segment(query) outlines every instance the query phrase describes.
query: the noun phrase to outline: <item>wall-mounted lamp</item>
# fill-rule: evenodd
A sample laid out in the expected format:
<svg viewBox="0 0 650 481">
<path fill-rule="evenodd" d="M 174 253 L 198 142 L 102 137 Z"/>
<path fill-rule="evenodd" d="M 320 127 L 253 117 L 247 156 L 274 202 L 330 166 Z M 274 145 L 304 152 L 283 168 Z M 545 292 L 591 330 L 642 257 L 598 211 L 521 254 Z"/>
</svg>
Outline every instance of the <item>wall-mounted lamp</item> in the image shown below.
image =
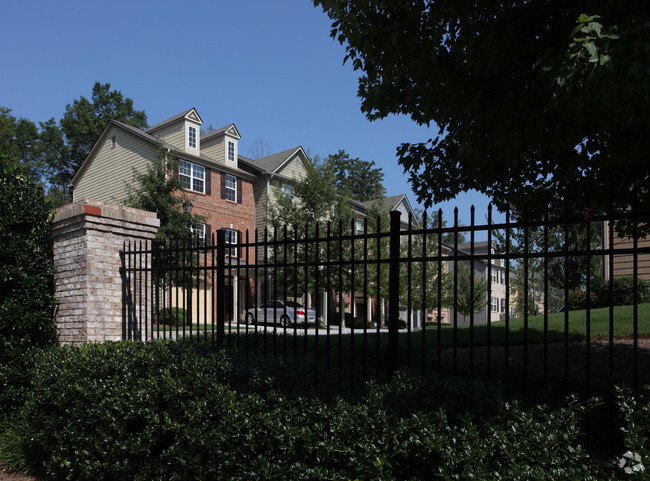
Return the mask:
<svg viewBox="0 0 650 481">
<path fill-rule="evenodd" d="M 189 199 L 182 204 L 184 214 L 191 214 L 193 207 L 193 205 L 191 201 Z"/>
</svg>

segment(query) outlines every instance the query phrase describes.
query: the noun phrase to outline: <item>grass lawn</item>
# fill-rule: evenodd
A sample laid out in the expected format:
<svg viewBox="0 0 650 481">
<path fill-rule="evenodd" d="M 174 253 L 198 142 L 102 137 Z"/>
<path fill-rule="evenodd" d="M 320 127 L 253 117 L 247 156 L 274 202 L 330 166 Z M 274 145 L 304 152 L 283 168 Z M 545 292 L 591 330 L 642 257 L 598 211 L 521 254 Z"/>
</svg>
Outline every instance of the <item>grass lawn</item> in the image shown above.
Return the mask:
<svg viewBox="0 0 650 481">
<path fill-rule="evenodd" d="M 491 344 L 505 344 L 507 339 L 508 343 L 515 344 L 526 342 L 533 343 L 544 342 L 546 329 L 548 342 L 583 341 L 587 338 L 588 317 L 589 313 L 589 338 L 594 339 L 608 339 L 610 335 L 610 308 L 600 308 L 588 311 L 582 310 L 548 314 L 546 320 L 544 315 L 532 316 L 527 319 L 519 318 L 510 320 L 506 330 L 506 321 L 498 321 L 491 324 L 475 324 L 472 330 L 469 325 L 458 325 L 456 331 L 457 345 L 469 345 L 473 335 L 474 344 L 486 344 L 489 336 Z M 634 321 L 633 306 L 618 306 L 613 308 L 613 338 L 631 338 L 634 333 Z M 637 328 L 639 337 L 650 337 L 650 304 L 638 304 Z M 442 346 L 453 346 L 454 326 L 444 325 L 440 329 L 440 341 Z M 426 326 L 427 342 L 438 341 L 438 326 Z"/>
</svg>

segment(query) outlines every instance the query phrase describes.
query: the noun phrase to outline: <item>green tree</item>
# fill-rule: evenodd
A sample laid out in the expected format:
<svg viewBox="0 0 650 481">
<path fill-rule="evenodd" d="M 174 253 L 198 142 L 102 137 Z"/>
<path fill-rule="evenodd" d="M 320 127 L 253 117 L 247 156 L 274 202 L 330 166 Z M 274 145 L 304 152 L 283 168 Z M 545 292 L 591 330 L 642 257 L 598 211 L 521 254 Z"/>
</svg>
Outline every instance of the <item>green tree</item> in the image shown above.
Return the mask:
<svg viewBox="0 0 650 481">
<path fill-rule="evenodd" d="M 518 314 L 539 314 L 546 300 L 549 311 L 554 311 L 565 304 L 565 293 L 585 289 L 589 275 L 590 287 L 592 291 L 602 278 L 602 256 L 594 255 L 585 255 L 587 251 L 596 251 L 602 244 L 600 223 L 589 222 L 573 223 L 566 225 L 561 223 L 546 225 L 540 221 L 536 223 L 529 217 L 521 214 L 516 208 L 511 213 L 515 224 L 528 220 L 528 225 L 510 230 L 508 252 L 517 255 L 528 253 L 535 255 L 526 259 L 518 259 L 512 263 L 512 284 L 516 293 L 515 301 Z M 506 249 L 506 238 L 504 232 L 496 231 L 495 236 L 502 251 Z M 552 254 L 544 260 L 546 253 Z"/>
<path fill-rule="evenodd" d="M 272 186 L 274 199 L 269 208 L 268 216 L 270 228 L 268 235 L 269 239 L 278 242 L 269 250 L 269 261 L 281 264 L 286 260 L 287 264 L 309 262 L 318 258 L 322 260 L 326 258 L 327 247 L 325 243 L 304 242 L 305 237 L 314 237 L 317 224 L 321 235 L 326 235 L 328 223 L 332 233 L 347 232 L 353 215 L 347 197 L 339 195 L 334 172 L 328 162 L 315 156 L 306 163 L 306 174 L 300 181 L 290 185 L 276 184 Z M 313 266 L 303 268 L 276 269 L 277 278 L 281 280 L 287 293 L 293 292 L 314 291 L 318 279 L 322 289 L 329 274 L 330 282 L 338 284 L 338 269 L 320 270 Z M 344 252 L 339 252 L 338 246 L 331 244 L 330 248 L 331 260 L 343 258 L 349 247 L 346 243 Z"/>
<path fill-rule="evenodd" d="M 450 277 L 454 278 L 455 288 L 456 294 L 454 299 L 453 290 L 449 292 L 449 297 L 446 304 L 456 309 L 458 313 L 467 316 L 473 313 L 478 313 L 488 305 L 487 292 L 487 281 L 482 277 L 477 276 L 468 265 L 462 262 L 456 262 L 454 268 L 457 272 L 452 274 Z"/>
<path fill-rule="evenodd" d="M 120 121 L 138 128 L 147 128 L 147 118 L 145 112 L 134 109 L 133 100 L 125 96 L 119 91 L 110 89 L 110 83 L 95 82 L 90 100 L 82 96 L 71 104 L 66 105 L 66 110 L 60 121 L 60 125 L 65 141 L 65 156 L 52 156 L 60 163 L 52 165 L 51 182 L 56 188 L 65 190 L 74 175 L 87 156 L 109 121 L 114 120 Z"/>
<path fill-rule="evenodd" d="M 178 160 L 169 157 L 165 149 L 160 148 L 156 161 L 149 164 L 144 172 L 133 171 L 133 182 L 126 185 L 127 193 L 125 204 L 132 207 L 156 213 L 160 223 L 156 238 L 161 241 L 189 241 L 192 237 L 191 227 L 197 223 L 205 221 L 204 217 L 194 214 L 184 213 L 182 206 L 188 198 L 185 194 L 185 185 L 176 177 L 168 174 L 178 168 Z"/>
<path fill-rule="evenodd" d="M 298 234 L 301 238 L 308 223 L 313 228 L 316 223 L 324 224 L 329 221 L 334 225 L 338 225 L 339 221 L 346 222 L 350 217 L 350 210 L 346 199 L 341 197 L 335 181 L 335 173 L 327 161 L 315 157 L 306 163 L 306 175 L 298 181 L 290 186 L 274 184 L 274 200 L 269 207 L 268 217 L 271 228 L 281 230 L 285 225 L 298 228 Z"/>
<path fill-rule="evenodd" d="M 40 160 L 40 165 L 43 166 L 43 177 L 48 184 L 48 195 L 54 207 L 62 206 L 71 201 L 68 188 L 67 173 L 70 164 L 70 160 L 68 156 L 68 150 L 64 140 L 63 131 L 53 117 L 45 122 L 39 122 L 39 139 L 38 156 Z"/>
<path fill-rule="evenodd" d="M 381 168 L 375 166 L 375 161 L 365 161 L 358 158 L 352 158 L 342 149 L 338 153 L 329 155 L 325 160 L 325 162 L 333 172 L 335 181 L 339 195 L 343 195 L 347 196 L 351 199 L 363 202 L 371 200 L 383 198 L 387 192 L 382 184 L 384 175 Z"/>
<path fill-rule="evenodd" d="M 0 107 L 0 149 L 11 159 L 21 165 L 21 173 L 36 181 L 40 181 L 45 169 L 39 155 L 40 148 L 39 141 L 39 130 L 35 123 L 27 119 L 14 117 L 11 113 L 11 109 Z"/>
<path fill-rule="evenodd" d="M 444 254 L 443 246 L 439 242 L 442 237 L 442 244 L 445 244 L 445 236 L 439 236 L 435 230 L 439 227 L 438 220 L 439 213 L 435 213 L 430 221 L 421 211 L 416 210 L 415 215 L 411 220 L 412 235 L 408 236 L 401 244 L 401 258 L 420 259 L 440 257 L 439 262 L 422 260 L 414 260 L 400 265 L 400 304 L 406 306 L 410 305 L 414 310 L 446 308 L 451 306 L 449 301 L 453 287 L 451 276 L 445 264 L 441 259 Z M 445 224 L 443 220 L 442 224 L 443 228 Z"/>
<path fill-rule="evenodd" d="M 191 250 L 187 251 L 181 248 L 197 243 L 191 228 L 194 224 L 206 222 L 204 216 L 183 212 L 183 203 L 189 199 L 185 194 L 185 185 L 176 177 L 169 174 L 178 168 L 178 161 L 170 157 L 165 148 L 160 148 L 156 160 L 147 166 L 144 172 L 133 171 L 133 183 L 126 184 L 127 194 L 125 204 L 132 207 L 156 213 L 161 225 L 156 235 L 156 240 L 161 244 L 180 246 L 180 250 L 167 250 L 159 257 L 153 273 L 153 282 L 160 287 L 181 286 L 188 288 L 206 286 L 209 282 L 206 275 L 184 269 L 188 265 L 195 266 L 202 262 L 196 252 Z"/>
<path fill-rule="evenodd" d="M 433 125 L 437 131 L 428 142 L 401 145 L 397 151 L 399 162 L 410 174 L 410 180 L 419 201 L 427 205 L 454 198 L 458 193 L 472 189 L 485 193 L 502 209 L 508 202 L 543 212 L 568 200 L 586 213 L 609 208 L 608 192 L 612 195 L 616 209 L 625 210 L 637 200 L 640 207 L 650 207 L 650 145 L 646 140 L 650 119 L 650 3 L 629 0 L 615 2 L 543 0 L 520 2 L 459 2 L 455 0 L 405 2 L 400 0 L 357 2 L 350 0 L 313 0 L 332 18 L 331 36 L 346 46 L 346 57 L 361 74 L 358 91 L 362 110 L 371 121 L 395 114 L 409 115 L 419 125 Z"/>
<path fill-rule="evenodd" d="M 27 119 L 14 117 L 8 108 L 0 107 L 0 146 L 23 165 L 23 174 L 45 185 L 54 208 L 70 202 L 69 183 L 110 120 L 117 120 L 141 128 L 147 127 L 146 113 L 134 109 L 132 100 L 116 90 L 110 90 L 110 83 L 95 82 L 90 100 L 82 96 L 71 104 L 66 105 L 66 111 L 58 124 L 54 118 L 37 124 Z"/>
</svg>

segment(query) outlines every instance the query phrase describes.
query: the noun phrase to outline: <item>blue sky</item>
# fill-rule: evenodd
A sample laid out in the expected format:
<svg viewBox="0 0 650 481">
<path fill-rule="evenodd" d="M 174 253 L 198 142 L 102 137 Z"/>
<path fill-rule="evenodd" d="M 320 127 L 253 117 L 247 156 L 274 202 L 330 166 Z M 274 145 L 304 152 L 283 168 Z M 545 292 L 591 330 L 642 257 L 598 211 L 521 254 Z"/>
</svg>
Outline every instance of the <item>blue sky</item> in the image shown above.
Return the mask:
<svg viewBox="0 0 650 481">
<path fill-rule="evenodd" d="M 403 142 L 426 141 L 437 133 L 435 128 L 420 127 L 406 117 L 394 117 L 370 123 L 360 111 L 360 99 L 356 96 L 358 75 L 349 64 L 343 65 L 344 47 L 329 36 L 330 24 L 328 17 L 308 0 L 258 0 L 173 2 L 169 1 L 120 1 L 106 2 L 62 0 L 58 2 L 22 0 L 4 3 L 0 20 L 0 90 L 3 96 L 0 105 L 11 108 L 15 116 L 37 121 L 61 117 L 67 104 L 83 95 L 89 98 L 94 81 L 106 82 L 133 100 L 137 109 L 145 110 L 151 125 L 192 107 L 196 108 L 205 124 L 217 128 L 234 122 L 241 134 L 240 154 L 249 155 L 255 141 L 260 139 L 275 153 L 301 144 L 313 154 L 324 156 L 342 149 L 353 157 L 375 161 L 384 171 L 388 195 L 407 193 L 412 204 L 417 204 L 402 168 L 396 162 L 396 147 Z M 452 220 L 454 206 L 458 206 L 461 223 L 469 224 L 469 204 L 477 206 L 477 222 L 484 219 L 488 199 L 476 193 L 469 193 L 441 205 L 447 219 Z"/>
</svg>

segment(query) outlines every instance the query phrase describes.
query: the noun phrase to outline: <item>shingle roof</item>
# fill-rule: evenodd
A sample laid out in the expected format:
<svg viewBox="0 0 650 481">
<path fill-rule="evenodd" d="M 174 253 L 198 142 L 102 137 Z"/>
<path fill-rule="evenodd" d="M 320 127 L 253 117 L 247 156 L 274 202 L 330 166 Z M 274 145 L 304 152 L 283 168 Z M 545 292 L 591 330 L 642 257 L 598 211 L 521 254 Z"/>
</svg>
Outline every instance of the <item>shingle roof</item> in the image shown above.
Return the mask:
<svg viewBox="0 0 650 481">
<path fill-rule="evenodd" d="M 488 241 L 478 241 L 474 243 L 474 254 L 483 254 L 488 252 Z M 472 247 L 470 242 L 466 242 L 458 245 L 458 250 L 463 252 L 470 253 Z"/>
<path fill-rule="evenodd" d="M 299 146 L 275 154 L 254 160 L 250 159 L 246 159 L 246 162 L 250 165 L 264 172 L 272 173 L 276 171 L 285 161 L 302 148 Z"/>
<path fill-rule="evenodd" d="M 394 209 L 397 204 L 405 197 L 405 194 L 397 195 L 361 202 L 366 208 L 377 206 L 382 210 L 386 210 L 390 211 Z"/>
<path fill-rule="evenodd" d="M 185 152 L 170 144 L 142 130 L 119 121 L 111 120 L 110 122 L 123 128 L 151 143 L 165 147 L 177 153 L 178 155 L 188 159 L 199 159 L 208 164 L 215 165 L 215 160 L 202 155 L 197 155 Z M 227 170 L 234 170 L 220 164 L 219 168 Z M 233 169 L 239 171 L 241 169 Z"/>
<path fill-rule="evenodd" d="M 148 132 L 154 131 L 164 126 L 164 125 L 172 123 L 177 120 L 186 116 L 190 111 L 195 110 L 194 108 L 191 108 L 187 110 L 172 117 L 162 121 L 150 127 L 145 131 Z"/>
<path fill-rule="evenodd" d="M 201 135 L 201 141 L 207 140 L 215 136 L 224 132 L 234 125 L 235 124 L 231 123 L 223 127 L 209 132 Z"/>
</svg>

